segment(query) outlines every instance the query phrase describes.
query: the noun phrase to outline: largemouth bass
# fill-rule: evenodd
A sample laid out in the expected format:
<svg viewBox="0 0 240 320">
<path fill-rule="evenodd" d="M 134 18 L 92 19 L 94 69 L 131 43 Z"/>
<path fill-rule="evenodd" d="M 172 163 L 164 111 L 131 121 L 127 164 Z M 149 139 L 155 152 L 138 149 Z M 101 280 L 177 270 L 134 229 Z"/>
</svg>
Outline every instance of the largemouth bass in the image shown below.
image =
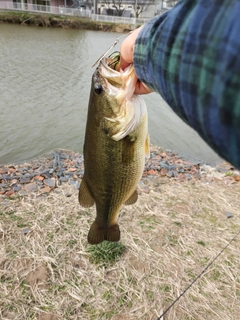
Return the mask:
<svg viewBox="0 0 240 320">
<path fill-rule="evenodd" d="M 123 71 L 114 70 L 115 62 L 114 58 L 103 58 L 100 62 L 92 78 L 92 84 L 88 109 L 88 113 L 86 126 L 84 148 L 84 161 L 85 169 L 84 174 L 79 191 L 79 202 L 82 207 L 90 207 L 96 204 L 97 216 L 90 229 L 88 236 L 88 242 L 91 244 L 98 244 L 105 240 L 112 241 L 119 241 L 120 237 L 120 231 L 117 221 L 119 210 L 123 204 L 132 204 L 137 201 L 138 195 L 136 188 L 142 176 L 145 162 L 145 156 L 149 154 L 149 145 L 147 115 L 147 109 L 144 101 L 141 96 L 134 94 L 135 87 L 137 80 L 132 64 Z"/>
</svg>

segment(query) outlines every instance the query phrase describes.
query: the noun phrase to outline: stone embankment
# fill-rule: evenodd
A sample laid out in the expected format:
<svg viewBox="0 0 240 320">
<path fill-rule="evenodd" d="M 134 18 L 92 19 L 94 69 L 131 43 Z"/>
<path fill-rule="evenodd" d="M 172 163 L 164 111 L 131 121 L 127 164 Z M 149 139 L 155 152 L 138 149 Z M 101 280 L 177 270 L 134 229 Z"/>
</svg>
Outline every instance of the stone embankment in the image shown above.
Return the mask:
<svg viewBox="0 0 240 320">
<path fill-rule="evenodd" d="M 64 150 L 57 150 L 31 161 L 27 163 L 17 164 L 0 165 L 0 195 L 8 197 L 12 196 L 16 194 L 23 196 L 33 192 L 38 196 L 45 196 L 53 190 L 63 183 L 67 183 L 79 189 L 80 181 L 84 173 L 84 160 L 82 154 Z M 209 182 L 215 179 L 221 180 L 226 184 L 233 184 L 240 180 L 240 173 L 227 163 L 224 162 L 215 167 L 203 164 L 198 161 L 191 161 L 185 159 L 175 152 L 165 151 L 158 147 L 152 147 L 150 157 L 146 162 L 145 168 L 142 179 L 139 185 L 139 191 L 149 193 L 148 181 L 152 178 L 160 184 L 167 183 L 171 178 L 181 182 L 186 181 L 190 181 L 203 180 Z"/>
</svg>

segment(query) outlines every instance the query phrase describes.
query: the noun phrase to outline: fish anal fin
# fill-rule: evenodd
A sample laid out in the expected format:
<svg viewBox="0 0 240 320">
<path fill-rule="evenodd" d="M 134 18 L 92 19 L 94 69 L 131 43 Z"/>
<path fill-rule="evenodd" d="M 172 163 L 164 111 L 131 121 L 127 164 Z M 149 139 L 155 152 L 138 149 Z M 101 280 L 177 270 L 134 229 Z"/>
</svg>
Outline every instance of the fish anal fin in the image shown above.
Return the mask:
<svg viewBox="0 0 240 320">
<path fill-rule="evenodd" d="M 145 156 L 148 158 L 150 158 L 150 138 L 148 133 L 145 141 Z"/>
<path fill-rule="evenodd" d="M 131 205 L 133 204 L 137 201 L 138 197 L 138 193 L 136 189 L 132 194 L 124 203 L 126 205 Z"/>
<path fill-rule="evenodd" d="M 120 240 L 120 230 L 118 224 L 115 224 L 108 227 L 103 226 L 99 226 L 97 222 L 95 221 L 94 221 L 89 231 L 88 236 L 88 242 L 93 245 L 99 244 L 105 240 L 113 242 L 116 242 Z"/>
<path fill-rule="evenodd" d="M 90 192 L 86 182 L 83 176 L 80 186 L 79 190 L 79 194 L 78 198 L 80 205 L 86 208 L 90 207 L 94 205 L 94 200 Z"/>
</svg>

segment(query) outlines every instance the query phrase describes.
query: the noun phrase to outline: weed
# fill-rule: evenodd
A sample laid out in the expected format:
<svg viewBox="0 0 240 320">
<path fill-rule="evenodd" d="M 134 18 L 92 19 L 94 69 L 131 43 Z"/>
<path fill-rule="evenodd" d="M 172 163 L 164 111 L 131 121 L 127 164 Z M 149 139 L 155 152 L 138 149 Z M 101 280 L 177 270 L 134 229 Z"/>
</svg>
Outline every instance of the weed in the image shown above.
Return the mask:
<svg viewBox="0 0 240 320">
<path fill-rule="evenodd" d="M 206 246 L 205 242 L 201 241 L 197 241 L 196 243 L 204 247 Z"/>
<path fill-rule="evenodd" d="M 90 262 L 94 264 L 103 265 L 112 264 L 118 260 L 123 253 L 125 249 L 125 246 L 120 242 L 113 242 L 103 241 L 103 242 L 97 245 L 89 246 L 86 250 L 86 252 L 88 252 L 90 256 Z"/>
<path fill-rule="evenodd" d="M 183 226 L 182 225 L 182 223 L 177 221 L 174 221 L 174 224 L 179 227 Z"/>
</svg>

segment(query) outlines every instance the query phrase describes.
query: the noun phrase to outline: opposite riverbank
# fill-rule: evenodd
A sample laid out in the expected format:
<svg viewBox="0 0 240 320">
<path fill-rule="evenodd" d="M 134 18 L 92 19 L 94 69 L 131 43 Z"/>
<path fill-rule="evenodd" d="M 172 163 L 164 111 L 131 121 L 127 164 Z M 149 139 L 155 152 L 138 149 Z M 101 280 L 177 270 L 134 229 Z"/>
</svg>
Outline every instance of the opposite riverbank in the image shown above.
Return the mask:
<svg viewBox="0 0 240 320">
<path fill-rule="evenodd" d="M 110 32 L 122 32 L 120 33 L 128 32 L 137 27 L 129 24 L 120 24 L 104 22 L 100 22 L 94 21 L 88 18 L 80 17 L 66 16 L 61 16 L 50 14 L 39 14 L 24 12 L 4 11 L 0 11 L 0 23 L 11 23 L 25 25 L 43 27 L 67 28 L 76 29 L 90 30 Z"/>
<path fill-rule="evenodd" d="M 78 202 L 78 189 L 84 170 L 83 155 L 64 150 L 57 150 L 37 159 L 17 165 L 13 164 L 0 166 L 0 297 L 1 318 L 6 319 L 18 318 L 44 320 L 86 319 L 113 320 L 155 320 L 202 271 L 240 230 L 240 177 L 239 172 L 225 162 L 214 168 L 197 162 L 191 162 L 182 158 L 178 154 L 152 146 L 150 159 L 146 164 L 142 179 L 138 186 L 139 198 L 136 204 L 122 207 L 119 218 L 121 233 L 121 240 L 118 244 L 105 242 L 96 246 L 90 246 L 87 242 L 87 234 L 95 215 L 95 208 L 81 208 Z M 195 319 L 200 320 L 238 320 L 240 313 L 240 279 L 239 274 L 240 254 L 240 240 L 238 236 L 201 277 L 164 316 L 165 320 L 178 320 Z"/>
</svg>

